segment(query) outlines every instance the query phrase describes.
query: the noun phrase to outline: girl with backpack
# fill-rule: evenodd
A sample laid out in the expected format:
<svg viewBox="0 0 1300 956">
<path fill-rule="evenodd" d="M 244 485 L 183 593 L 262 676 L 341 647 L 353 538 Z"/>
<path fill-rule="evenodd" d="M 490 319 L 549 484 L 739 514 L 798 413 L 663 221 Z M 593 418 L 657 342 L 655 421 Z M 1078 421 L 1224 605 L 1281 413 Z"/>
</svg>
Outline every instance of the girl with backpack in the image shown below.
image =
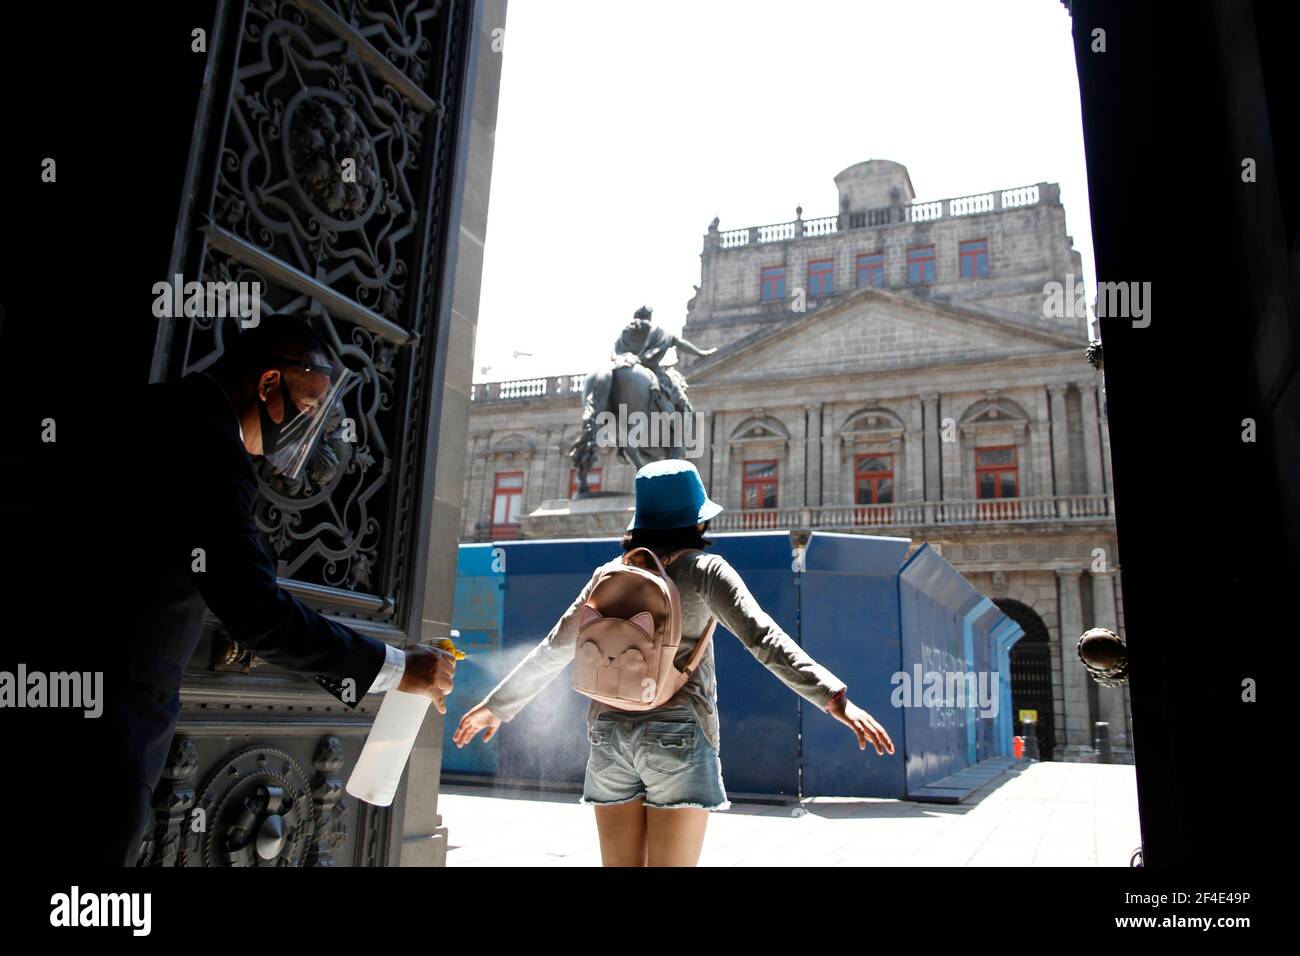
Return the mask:
<svg viewBox="0 0 1300 956">
<path fill-rule="evenodd" d="M 635 476 L 636 510 L 622 542 L 624 556 L 600 566 L 548 635 L 478 704 L 463 716 L 452 739 L 461 748 L 483 730 L 485 743 L 572 661 L 575 688 L 593 699 L 587 718 L 591 749 L 580 803 L 594 806 L 604 866 L 696 866 L 710 811 L 729 808 L 721 772 L 716 680 L 711 637 L 716 618 L 781 682 L 855 732 L 861 750 L 870 743 L 879 755 L 895 753 L 891 738 L 873 717 L 847 700 L 845 683 L 815 661 L 759 606 L 734 568 L 721 556 L 703 551 L 713 543 L 702 536 L 722 507 L 709 499 L 695 465 L 683 459 L 668 459 L 644 465 Z"/>
</svg>

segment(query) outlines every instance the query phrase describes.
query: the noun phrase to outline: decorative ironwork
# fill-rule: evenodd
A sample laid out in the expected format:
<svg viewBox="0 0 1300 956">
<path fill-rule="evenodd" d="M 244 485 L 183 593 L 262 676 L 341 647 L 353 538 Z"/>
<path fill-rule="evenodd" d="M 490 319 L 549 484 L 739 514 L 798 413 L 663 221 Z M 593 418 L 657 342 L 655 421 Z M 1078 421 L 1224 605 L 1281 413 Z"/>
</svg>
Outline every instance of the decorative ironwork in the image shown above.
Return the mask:
<svg viewBox="0 0 1300 956">
<path fill-rule="evenodd" d="M 181 857 L 182 866 L 302 866 L 314 831 L 312 788 L 303 769 L 286 750 L 258 747 L 240 751 L 211 770 L 197 796 L 194 812 L 201 813 L 204 826 L 196 851 L 186 848 Z"/>
<path fill-rule="evenodd" d="M 418 475 L 429 357 L 424 336 L 431 328 L 437 281 L 437 224 L 445 217 L 443 194 L 450 167 L 446 111 L 447 73 L 461 60 L 462 5 L 416 2 L 373 4 L 351 0 L 261 0 L 249 4 L 241 21 L 236 67 L 208 216 L 198 278 L 206 282 L 259 282 L 264 311 L 312 313 L 317 330 L 355 374 L 305 475 L 290 483 L 263 466 L 257 521 L 278 561 L 280 577 L 381 598 L 380 611 L 347 613 L 376 620 L 391 620 L 399 611 L 416 502 L 412 483 Z M 201 370 L 217 360 L 238 330 L 236 319 L 191 318 L 181 348 L 180 374 Z"/>
<path fill-rule="evenodd" d="M 198 749 L 190 738 L 178 736 L 173 739 L 161 782 L 154 794 L 153 803 L 154 825 L 147 833 L 141 847 L 138 864 L 153 867 L 174 867 L 180 858 L 182 843 L 187 837 L 186 826 L 195 801 L 195 792 L 190 781 L 199 765 Z"/>
<path fill-rule="evenodd" d="M 318 745 L 313 762 L 317 772 L 313 786 L 313 814 L 315 834 L 308 855 L 307 866 L 330 867 L 335 865 L 333 851 L 343 848 L 347 839 L 346 819 L 348 804 L 342 797 L 344 790 L 340 773 L 345 761 L 343 746 L 336 736 L 326 736 Z"/>
</svg>

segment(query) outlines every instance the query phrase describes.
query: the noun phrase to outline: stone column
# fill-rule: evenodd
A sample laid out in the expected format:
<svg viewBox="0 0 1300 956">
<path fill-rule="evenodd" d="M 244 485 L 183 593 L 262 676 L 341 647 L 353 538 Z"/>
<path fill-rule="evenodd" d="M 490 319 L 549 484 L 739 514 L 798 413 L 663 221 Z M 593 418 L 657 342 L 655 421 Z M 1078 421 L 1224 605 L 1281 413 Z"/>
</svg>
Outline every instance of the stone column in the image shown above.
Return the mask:
<svg viewBox="0 0 1300 956">
<path fill-rule="evenodd" d="M 700 426 L 702 433 L 695 436 L 695 440 L 701 443 L 702 455 L 696 462 L 705 486 L 711 492 L 714 469 L 714 456 L 715 446 L 714 441 L 716 413 L 711 411 L 701 416 Z"/>
<path fill-rule="evenodd" d="M 1088 676 L 1078 658 L 1076 646 L 1083 629 L 1079 572 L 1072 570 L 1057 570 L 1059 598 L 1059 620 L 1065 718 L 1066 747 L 1092 750 L 1092 724 L 1087 691 Z"/>
<path fill-rule="evenodd" d="M 923 412 L 923 492 L 925 501 L 936 502 L 940 500 L 939 489 L 939 461 L 940 424 L 938 417 L 938 393 L 927 393 L 920 396 Z"/>
<path fill-rule="evenodd" d="M 1093 618 L 1092 627 L 1104 627 L 1119 633 L 1114 586 L 1114 573 L 1092 571 L 1090 575 L 1093 592 Z M 1110 737 L 1113 746 L 1127 748 L 1129 744 L 1127 722 L 1125 712 L 1123 688 L 1099 687 L 1099 719 L 1110 723 Z"/>
<path fill-rule="evenodd" d="M 1052 495 L 1050 432 L 1050 423 L 1046 421 L 1033 421 L 1029 426 L 1031 456 L 1028 474 L 1024 475 L 1027 495 Z"/>
<path fill-rule="evenodd" d="M 718 440 L 721 446 L 721 454 L 719 470 L 719 474 L 715 477 L 714 488 L 721 497 L 713 499 L 728 509 L 739 508 L 740 502 L 733 499 L 731 494 L 730 443 L 728 434 L 730 426 L 725 413 L 719 412 L 715 419 L 718 429 Z"/>
<path fill-rule="evenodd" d="M 842 505 L 851 503 L 851 495 L 846 495 L 843 490 L 843 438 L 838 435 L 832 435 L 830 439 L 831 443 L 830 467 L 827 482 L 828 503 L 834 505 Z"/>
<path fill-rule="evenodd" d="M 822 408 L 821 403 L 805 405 L 805 412 L 808 422 L 807 454 L 808 458 L 808 476 L 806 504 L 811 507 L 821 506 L 822 500 L 823 477 Z"/>
<path fill-rule="evenodd" d="M 705 487 L 708 491 L 708 496 L 718 502 L 718 497 L 714 493 L 714 477 L 718 471 L 718 412 L 712 411 L 705 417 L 708 424 L 708 430 L 705 447 L 705 456 L 701 460 L 699 468 L 699 475 L 705 482 Z"/>
<path fill-rule="evenodd" d="M 788 443 L 787 458 L 789 462 L 790 484 L 788 496 L 783 499 L 791 506 L 807 505 L 807 477 L 806 473 L 807 463 L 807 414 L 801 409 L 796 424 L 795 433 Z"/>
<path fill-rule="evenodd" d="M 821 427 L 821 503 L 823 507 L 839 503 L 835 497 L 834 446 L 836 439 L 834 433 L 834 406 L 822 402 L 821 407 L 822 416 Z"/>
<path fill-rule="evenodd" d="M 1090 495 L 1103 494 L 1102 457 L 1097 407 L 1097 387 L 1091 382 L 1078 384 L 1081 401 L 1087 484 L 1086 493 Z"/>
<path fill-rule="evenodd" d="M 942 500 L 958 500 L 966 497 L 961 478 L 961 460 L 962 454 L 961 429 L 954 424 L 956 416 L 951 413 L 948 402 L 942 402 L 938 412 L 941 425 L 943 418 L 954 418 L 953 441 L 939 440 L 942 493 Z"/>
<path fill-rule="evenodd" d="M 1063 496 L 1071 494 L 1070 469 L 1068 435 L 1068 424 L 1065 401 L 1066 386 L 1059 384 L 1047 385 L 1050 398 L 1054 485 L 1054 495 Z"/>
<path fill-rule="evenodd" d="M 904 481 L 900 483 L 896 478 L 895 501 L 923 501 L 924 465 L 924 435 L 922 406 L 919 398 L 913 400 L 909 425 L 904 434 L 904 461 L 905 474 Z"/>
</svg>

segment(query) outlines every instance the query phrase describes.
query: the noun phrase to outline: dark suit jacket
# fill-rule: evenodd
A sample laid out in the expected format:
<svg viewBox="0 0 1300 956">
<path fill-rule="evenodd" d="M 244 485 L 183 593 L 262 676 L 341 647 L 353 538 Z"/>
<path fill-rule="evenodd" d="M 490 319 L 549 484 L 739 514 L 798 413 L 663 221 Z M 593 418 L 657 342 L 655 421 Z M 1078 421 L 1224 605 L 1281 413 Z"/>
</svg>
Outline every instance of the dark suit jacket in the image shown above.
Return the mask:
<svg viewBox="0 0 1300 956">
<path fill-rule="evenodd" d="M 128 651 L 123 660 L 125 693 L 109 697 L 114 711 L 108 728 L 125 749 L 121 756 L 131 777 L 152 788 L 163 769 L 179 711 L 179 691 L 183 672 L 201 637 L 205 605 L 217 616 L 239 645 L 273 664 L 309 674 L 351 707 L 368 691 L 385 659 L 384 643 L 326 619 L 281 589 L 253 518 L 258 489 L 251 460 L 242 443 L 233 406 L 215 381 L 205 375 L 194 375 L 173 383 L 148 385 L 136 421 L 144 426 L 154 452 L 144 473 L 134 469 L 126 495 L 131 511 L 121 516 L 123 533 L 131 536 L 139 569 L 125 595 Z M 202 549 L 206 570 L 194 571 L 195 549 Z M 350 701 L 342 694 L 343 680 L 355 681 Z"/>
</svg>

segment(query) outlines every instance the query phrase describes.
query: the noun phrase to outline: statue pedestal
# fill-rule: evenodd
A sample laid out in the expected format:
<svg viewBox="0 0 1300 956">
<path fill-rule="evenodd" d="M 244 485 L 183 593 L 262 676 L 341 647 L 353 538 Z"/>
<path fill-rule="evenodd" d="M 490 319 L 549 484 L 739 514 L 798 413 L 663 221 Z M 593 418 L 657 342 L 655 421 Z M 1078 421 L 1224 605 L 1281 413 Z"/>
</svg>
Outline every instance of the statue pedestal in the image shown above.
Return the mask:
<svg viewBox="0 0 1300 956">
<path fill-rule="evenodd" d="M 611 492 L 590 492 L 585 496 L 573 499 L 553 499 L 543 501 L 540 506 L 520 520 L 521 534 L 527 538 L 601 537 L 620 537 L 625 531 L 635 511 L 635 497 L 633 493 Z"/>
</svg>

